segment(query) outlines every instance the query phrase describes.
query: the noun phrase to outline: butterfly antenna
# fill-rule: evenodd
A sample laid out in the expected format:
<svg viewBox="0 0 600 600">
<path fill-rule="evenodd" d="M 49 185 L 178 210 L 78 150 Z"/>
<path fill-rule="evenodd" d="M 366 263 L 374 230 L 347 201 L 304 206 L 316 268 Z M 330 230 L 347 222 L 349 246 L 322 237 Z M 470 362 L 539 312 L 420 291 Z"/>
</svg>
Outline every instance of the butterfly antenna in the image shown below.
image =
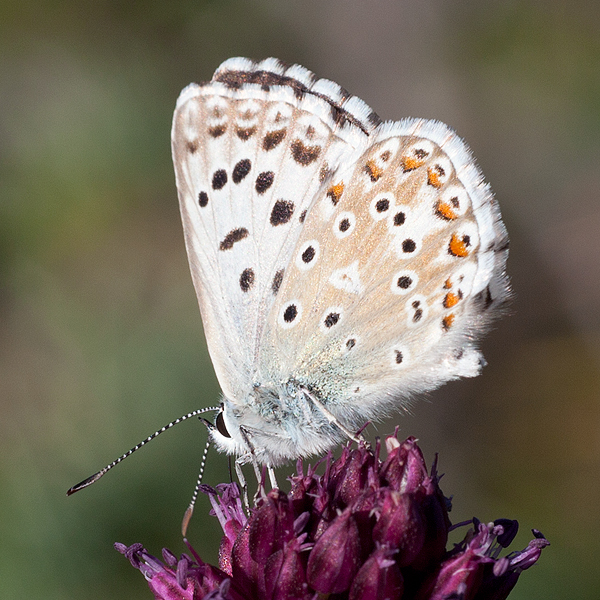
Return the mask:
<svg viewBox="0 0 600 600">
<path fill-rule="evenodd" d="M 211 444 L 211 440 L 209 436 L 203 453 L 198 477 L 195 489 L 194 490 L 191 501 L 186 510 L 182 522 L 182 529 L 181 529 L 183 538 L 186 538 L 187 529 L 192 516 L 202 482 L 203 475 L 205 468 L 207 456 Z"/>
<path fill-rule="evenodd" d="M 67 492 L 67 497 L 78 491 L 87 487 L 94 483 L 110 470 L 132 454 L 162 433 L 180 423 L 191 418 L 207 412 L 215 412 L 220 410 L 220 407 L 210 407 L 208 408 L 198 409 L 187 414 L 169 423 L 148 437 L 111 463 L 98 472 L 70 488 Z"/>
</svg>

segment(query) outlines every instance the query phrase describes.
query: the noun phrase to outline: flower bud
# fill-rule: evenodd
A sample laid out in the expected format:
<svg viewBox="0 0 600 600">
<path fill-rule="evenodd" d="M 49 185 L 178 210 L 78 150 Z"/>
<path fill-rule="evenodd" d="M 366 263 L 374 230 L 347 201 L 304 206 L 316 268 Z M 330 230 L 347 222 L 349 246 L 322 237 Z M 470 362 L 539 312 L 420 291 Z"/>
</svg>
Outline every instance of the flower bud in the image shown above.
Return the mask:
<svg viewBox="0 0 600 600">
<path fill-rule="evenodd" d="M 427 528 L 421 512 L 417 498 L 422 495 L 408 494 L 401 494 L 395 490 L 386 489 L 381 505 L 379 518 L 373 529 L 373 540 L 377 543 L 396 549 L 398 552 L 395 558 L 400 568 L 409 565 L 420 552 L 424 544 Z"/>
<path fill-rule="evenodd" d="M 373 468 L 374 460 L 373 453 L 368 450 L 363 443 L 357 449 L 351 450 L 348 445 L 344 448 L 342 454 L 338 460 L 332 465 L 329 476 L 328 489 L 331 495 L 333 503 L 339 508 L 342 509 L 351 504 L 364 490 L 368 479 L 369 470 Z"/>
<path fill-rule="evenodd" d="M 394 551 L 380 545 L 365 562 L 360 569 L 354 579 L 349 594 L 349 600 L 401 599 L 403 590 L 403 577 L 397 562 L 393 559 Z"/>
<path fill-rule="evenodd" d="M 415 437 L 410 437 L 401 444 L 399 444 L 395 436 L 389 436 L 386 440 L 386 447 L 391 448 L 387 458 L 383 463 L 380 470 L 380 476 L 391 488 L 403 493 L 416 491 L 428 475 L 427 468 L 422 453 L 417 445 Z"/>
<path fill-rule="evenodd" d="M 321 593 L 340 593 L 348 589 L 360 566 L 361 552 L 358 527 L 350 509 L 346 509 L 343 513 L 334 520 L 317 541 L 309 556 L 307 568 L 307 579 L 312 588 Z"/>
<path fill-rule="evenodd" d="M 249 547 L 252 557 L 256 562 L 263 563 L 272 554 L 283 547 L 284 543 L 294 538 L 294 517 L 292 511 L 292 506 L 286 494 L 277 490 L 272 490 L 266 497 L 262 499 L 260 504 L 253 514 L 250 522 L 249 537 Z"/>
<path fill-rule="evenodd" d="M 250 598 L 255 597 L 263 597 L 265 588 L 264 575 L 264 565 L 257 563 L 252 557 L 249 539 L 250 521 L 241 531 L 232 549 L 232 577 L 239 585 L 241 589 L 245 590 Z"/>
<path fill-rule="evenodd" d="M 446 600 L 450 598 L 472 598 L 478 589 L 483 577 L 484 564 L 487 559 L 480 557 L 470 549 L 444 562 L 439 570 L 431 580 L 428 586 L 422 588 L 417 600 Z"/>
<path fill-rule="evenodd" d="M 304 549 L 299 539 L 294 539 L 288 543 L 280 550 L 270 556 L 265 565 L 266 598 L 273 600 L 310 600 L 314 595 L 307 584 L 304 563 L 301 553 Z"/>
</svg>

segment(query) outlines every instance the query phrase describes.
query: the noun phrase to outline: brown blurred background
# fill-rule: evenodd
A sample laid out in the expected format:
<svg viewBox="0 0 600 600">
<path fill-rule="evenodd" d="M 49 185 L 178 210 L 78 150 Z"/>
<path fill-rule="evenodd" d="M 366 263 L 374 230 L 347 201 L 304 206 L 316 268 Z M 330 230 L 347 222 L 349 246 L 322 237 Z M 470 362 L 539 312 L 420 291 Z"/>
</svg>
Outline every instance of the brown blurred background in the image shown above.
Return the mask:
<svg viewBox="0 0 600 600">
<path fill-rule="evenodd" d="M 157 556 L 163 546 L 183 552 L 178 526 L 194 486 L 207 433 L 199 422 L 187 422 L 141 451 L 93 487 L 67 499 L 64 491 L 170 420 L 198 407 L 216 404 L 219 392 L 206 351 L 183 243 L 171 163 L 169 139 L 172 110 L 181 87 L 206 78 L 228 56 L 275 57 L 299 63 L 349 89 L 387 119 L 415 116 L 444 120 L 468 140 L 499 199 L 511 238 L 509 268 L 515 293 L 511 316 L 500 320 L 483 345 L 489 365 L 478 379 L 453 383 L 415 404 L 412 416 L 398 418 L 403 435 L 417 435 L 429 461 L 439 451 L 444 493 L 454 496 L 453 519 L 511 517 L 522 523 L 516 546 L 524 547 L 536 526 L 552 541 L 538 565 L 523 575 L 511 599 L 598 598 L 600 591 L 600 360 L 600 4 L 594 1 L 356 0 L 242 1 L 7 1 L 0 6 L 0 598 L 149 598 L 143 577 L 112 549 L 112 542 L 141 542 Z M 188 534 L 202 556 L 215 561 L 219 529 L 202 498 Z M 226 458 L 211 453 L 206 478 L 208 484 L 228 480 Z M 393 430 L 392 422 L 378 428 L 382 434 Z"/>
</svg>

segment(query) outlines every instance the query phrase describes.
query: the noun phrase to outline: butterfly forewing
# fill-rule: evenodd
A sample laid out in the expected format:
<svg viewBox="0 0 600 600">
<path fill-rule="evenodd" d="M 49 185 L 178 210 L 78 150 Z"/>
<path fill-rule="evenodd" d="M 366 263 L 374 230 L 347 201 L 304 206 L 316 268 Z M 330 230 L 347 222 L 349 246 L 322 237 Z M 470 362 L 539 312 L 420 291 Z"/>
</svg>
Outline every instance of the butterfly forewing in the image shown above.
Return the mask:
<svg viewBox="0 0 600 600">
<path fill-rule="evenodd" d="M 279 73 L 268 72 L 271 84 L 246 83 L 248 63 L 229 61 L 230 68 L 221 67 L 210 84 L 189 86 L 181 94 L 174 117 L 172 140 L 175 169 L 187 249 L 195 288 L 198 296 L 211 357 L 224 393 L 234 400 L 248 394 L 255 375 L 259 340 L 268 313 L 278 292 L 311 204 L 349 154 L 357 147 L 366 146 L 367 134 L 346 120 L 336 121 L 331 117 L 332 101 L 307 89 L 299 93 L 300 82 L 289 86 Z M 297 67 L 289 71 L 302 77 L 303 85 L 316 85 L 319 90 L 336 96 L 340 87 L 316 79 L 307 71 Z"/>
</svg>

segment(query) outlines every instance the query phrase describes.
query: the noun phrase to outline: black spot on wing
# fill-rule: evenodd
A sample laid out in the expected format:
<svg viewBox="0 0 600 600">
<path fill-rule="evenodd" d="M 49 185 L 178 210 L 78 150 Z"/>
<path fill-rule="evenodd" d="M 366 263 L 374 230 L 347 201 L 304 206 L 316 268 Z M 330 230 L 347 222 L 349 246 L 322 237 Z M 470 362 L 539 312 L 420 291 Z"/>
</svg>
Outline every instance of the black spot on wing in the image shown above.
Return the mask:
<svg viewBox="0 0 600 600">
<path fill-rule="evenodd" d="M 198 200 L 199 206 L 203 208 L 207 206 L 209 199 L 208 195 L 205 191 L 201 191 L 198 195 Z"/>
<path fill-rule="evenodd" d="M 225 125 L 219 125 L 209 128 L 208 131 L 209 135 L 214 138 L 217 138 L 221 136 L 226 132 L 227 126 Z"/>
<path fill-rule="evenodd" d="M 297 139 L 291 144 L 291 150 L 294 160 L 301 165 L 306 166 L 317 160 L 320 154 L 322 147 L 317 145 L 313 146 L 306 146 L 301 140 Z"/>
<path fill-rule="evenodd" d="M 296 306 L 297 305 L 291 304 L 286 307 L 286 308 L 283 315 L 283 318 L 286 323 L 289 323 L 293 322 L 296 318 L 298 314 L 298 310 Z"/>
<path fill-rule="evenodd" d="M 409 289 L 413 282 L 411 277 L 405 275 L 398 277 L 398 278 L 396 283 L 397 287 L 404 290 Z"/>
<path fill-rule="evenodd" d="M 324 324 L 326 328 L 330 328 L 337 324 L 340 318 L 340 314 L 336 312 L 333 312 L 328 314 L 324 321 Z"/>
<path fill-rule="evenodd" d="M 251 169 L 251 161 L 248 159 L 241 159 L 235 166 L 233 170 L 232 177 L 233 182 L 236 184 L 240 183 L 247 175 Z"/>
<path fill-rule="evenodd" d="M 232 248 L 234 244 L 248 237 L 249 233 L 247 229 L 242 227 L 230 231 L 220 243 L 219 248 L 222 251 L 228 250 Z"/>
<path fill-rule="evenodd" d="M 247 268 L 241 273 L 239 282 L 241 290 L 244 292 L 248 292 L 252 287 L 255 280 L 255 276 L 254 272 L 251 268 Z"/>
<path fill-rule="evenodd" d="M 316 251 L 314 247 L 312 246 L 308 246 L 303 252 L 301 256 L 303 262 L 307 264 L 311 262 L 315 257 L 316 255 Z"/>
<path fill-rule="evenodd" d="M 375 206 L 377 212 L 380 213 L 387 211 L 389 209 L 390 203 L 388 199 L 384 198 L 379 200 L 378 200 Z"/>
<path fill-rule="evenodd" d="M 219 190 L 223 188 L 226 184 L 228 179 L 226 171 L 224 169 L 220 169 L 215 171 L 212 178 L 212 189 Z"/>
<path fill-rule="evenodd" d="M 290 201 L 281 200 L 277 200 L 274 205 L 271 213 L 270 220 L 271 225 L 275 226 L 283 224 L 288 223 L 292 217 L 294 210 L 294 203 Z"/>
<path fill-rule="evenodd" d="M 275 296 L 278 292 L 282 282 L 284 274 L 284 269 L 279 269 L 275 274 L 273 278 L 271 289 Z"/>
<path fill-rule="evenodd" d="M 246 127 L 248 128 L 237 127 L 236 130 L 236 134 L 240 140 L 245 141 L 247 141 L 249 138 L 253 136 L 256 131 L 256 127 Z"/>
<path fill-rule="evenodd" d="M 402 248 L 403 252 L 407 253 L 411 253 L 415 251 L 416 247 L 416 243 L 412 239 L 408 238 L 409 239 L 405 239 L 402 243 Z"/>
<path fill-rule="evenodd" d="M 274 172 L 269 171 L 267 172 L 263 172 L 258 175 L 256 179 L 255 188 L 258 194 L 263 194 L 270 188 L 273 183 L 274 179 Z"/>
<path fill-rule="evenodd" d="M 406 216 L 404 212 L 399 212 L 394 215 L 394 219 L 393 220 L 394 226 L 398 226 L 403 225 L 406 219 Z"/>
<path fill-rule="evenodd" d="M 278 130 L 272 131 L 266 134 L 263 139 L 263 148 L 265 151 L 269 151 L 273 149 L 279 145 L 283 140 L 287 132 L 286 129 L 282 129 Z"/>
</svg>

